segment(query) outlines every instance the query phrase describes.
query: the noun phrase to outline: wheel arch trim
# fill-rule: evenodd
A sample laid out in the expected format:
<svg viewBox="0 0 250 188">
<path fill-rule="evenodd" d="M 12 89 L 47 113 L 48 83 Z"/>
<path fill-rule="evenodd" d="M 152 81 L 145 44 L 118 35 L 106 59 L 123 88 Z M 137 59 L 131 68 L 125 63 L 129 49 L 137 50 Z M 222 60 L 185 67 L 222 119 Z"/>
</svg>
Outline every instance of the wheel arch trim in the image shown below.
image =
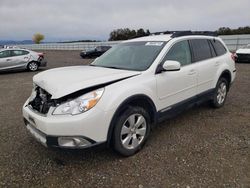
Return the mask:
<svg viewBox="0 0 250 188">
<path fill-rule="evenodd" d="M 228 90 L 230 86 L 232 81 L 232 76 L 231 72 L 227 69 L 223 71 L 222 71 L 218 78 L 218 80 L 222 77 L 224 76 L 222 75 L 227 75 L 230 77 L 225 79 L 229 79 L 228 82 L 229 80 L 228 85 Z M 218 82 L 218 81 L 217 80 L 217 82 Z M 217 83 L 216 82 L 216 84 L 217 84 Z"/>
<path fill-rule="evenodd" d="M 112 136 L 115 124 L 116 119 L 119 113 L 120 113 L 124 110 L 126 106 L 130 104 L 134 101 L 138 100 L 142 100 L 142 99 L 147 101 L 152 108 L 153 112 L 153 122 L 154 124 L 157 120 L 157 112 L 156 107 L 152 99 L 148 96 L 144 94 L 136 94 L 129 97 L 122 102 L 121 103 L 116 110 L 111 120 L 107 136 L 107 146 L 109 147 L 111 143 L 112 139 Z"/>
</svg>

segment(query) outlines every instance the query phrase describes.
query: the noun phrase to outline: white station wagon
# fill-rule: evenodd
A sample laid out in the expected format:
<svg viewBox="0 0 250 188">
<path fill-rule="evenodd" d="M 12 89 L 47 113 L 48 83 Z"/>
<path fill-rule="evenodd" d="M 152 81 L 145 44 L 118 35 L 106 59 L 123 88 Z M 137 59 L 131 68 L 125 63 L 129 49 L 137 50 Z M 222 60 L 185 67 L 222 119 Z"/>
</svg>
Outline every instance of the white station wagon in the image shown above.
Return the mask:
<svg viewBox="0 0 250 188">
<path fill-rule="evenodd" d="M 213 107 L 218 108 L 224 105 L 229 89 L 236 76 L 235 63 L 232 56 L 221 39 L 208 33 L 177 32 L 170 34 L 156 35 L 129 40 L 115 46 L 88 66 L 77 66 L 52 69 L 35 75 L 33 79 L 34 87 L 31 95 L 23 106 L 23 113 L 24 121 L 29 132 L 40 142 L 45 146 L 65 148 L 85 148 L 104 143 L 122 155 L 129 156 L 134 154 L 141 149 L 150 134 L 151 129 L 160 121 L 174 116 L 180 112 L 204 101 L 209 101 Z"/>
</svg>

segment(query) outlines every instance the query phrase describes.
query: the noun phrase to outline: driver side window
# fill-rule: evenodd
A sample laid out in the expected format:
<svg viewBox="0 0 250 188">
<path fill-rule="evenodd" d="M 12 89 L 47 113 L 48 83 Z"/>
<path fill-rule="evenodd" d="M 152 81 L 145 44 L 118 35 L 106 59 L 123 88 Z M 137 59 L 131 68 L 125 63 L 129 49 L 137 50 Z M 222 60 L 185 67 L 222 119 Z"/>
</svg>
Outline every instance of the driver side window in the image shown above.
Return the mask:
<svg viewBox="0 0 250 188">
<path fill-rule="evenodd" d="M 163 62 L 167 61 L 165 60 L 170 60 L 177 61 L 182 65 L 180 66 L 184 66 L 190 64 L 191 64 L 191 54 L 188 41 L 182 41 L 173 45 L 165 57 Z"/>
<path fill-rule="evenodd" d="M 1 51 L 0 54 L 0 58 L 6 58 L 11 56 L 10 50 L 4 50 L 6 51 Z"/>
</svg>

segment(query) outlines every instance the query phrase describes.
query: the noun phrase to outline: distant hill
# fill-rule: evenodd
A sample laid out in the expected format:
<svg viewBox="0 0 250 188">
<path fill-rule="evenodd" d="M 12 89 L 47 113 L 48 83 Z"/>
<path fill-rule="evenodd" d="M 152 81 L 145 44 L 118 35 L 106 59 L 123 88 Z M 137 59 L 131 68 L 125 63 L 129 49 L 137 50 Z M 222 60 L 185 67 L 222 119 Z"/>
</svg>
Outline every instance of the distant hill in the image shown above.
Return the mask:
<svg viewBox="0 0 250 188">
<path fill-rule="evenodd" d="M 31 40 L 16 41 L 10 40 L 0 40 L 0 45 L 15 45 L 28 44 L 32 44 L 35 43 Z"/>
</svg>

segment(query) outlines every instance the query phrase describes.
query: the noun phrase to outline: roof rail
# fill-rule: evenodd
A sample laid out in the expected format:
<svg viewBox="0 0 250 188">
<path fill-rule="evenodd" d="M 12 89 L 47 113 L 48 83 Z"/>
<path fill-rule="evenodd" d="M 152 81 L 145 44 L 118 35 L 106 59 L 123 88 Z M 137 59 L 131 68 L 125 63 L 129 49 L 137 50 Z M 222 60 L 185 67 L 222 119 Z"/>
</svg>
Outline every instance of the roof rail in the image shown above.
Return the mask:
<svg viewBox="0 0 250 188">
<path fill-rule="evenodd" d="M 150 33 L 150 35 L 161 35 L 168 34 L 172 34 L 176 31 L 162 31 L 160 32 Z"/>
<path fill-rule="evenodd" d="M 211 36 L 217 36 L 219 35 L 215 32 L 211 31 L 195 31 L 188 30 L 184 31 L 167 31 L 159 32 L 151 33 L 151 35 L 159 35 L 168 34 L 172 34 L 171 37 L 174 38 L 183 36 L 196 35 Z"/>
</svg>

